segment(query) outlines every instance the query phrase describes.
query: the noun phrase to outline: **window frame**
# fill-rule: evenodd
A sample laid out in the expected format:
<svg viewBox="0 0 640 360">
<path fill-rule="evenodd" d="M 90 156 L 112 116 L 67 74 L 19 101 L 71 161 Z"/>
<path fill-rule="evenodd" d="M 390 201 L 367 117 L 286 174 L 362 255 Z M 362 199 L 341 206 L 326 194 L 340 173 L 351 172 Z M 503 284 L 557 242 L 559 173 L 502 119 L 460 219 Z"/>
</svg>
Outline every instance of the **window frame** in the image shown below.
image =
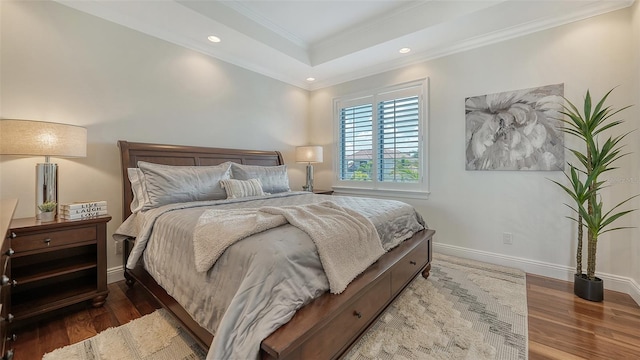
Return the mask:
<svg viewBox="0 0 640 360">
<path fill-rule="evenodd" d="M 376 195 L 413 198 L 427 198 L 429 194 L 429 174 L 428 122 L 428 113 L 429 86 L 428 77 L 408 82 L 335 98 L 333 102 L 334 148 L 334 179 L 333 190 L 339 193 L 348 193 L 356 195 Z M 419 181 L 414 183 L 386 181 L 378 180 L 379 139 L 378 108 L 381 102 L 417 95 L 419 99 L 419 128 L 418 151 L 420 155 L 420 172 Z M 371 103 L 372 109 L 372 161 L 372 180 L 368 181 L 348 180 L 341 180 L 341 150 L 342 146 L 341 139 L 341 109 L 357 106 Z"/>
</svg>

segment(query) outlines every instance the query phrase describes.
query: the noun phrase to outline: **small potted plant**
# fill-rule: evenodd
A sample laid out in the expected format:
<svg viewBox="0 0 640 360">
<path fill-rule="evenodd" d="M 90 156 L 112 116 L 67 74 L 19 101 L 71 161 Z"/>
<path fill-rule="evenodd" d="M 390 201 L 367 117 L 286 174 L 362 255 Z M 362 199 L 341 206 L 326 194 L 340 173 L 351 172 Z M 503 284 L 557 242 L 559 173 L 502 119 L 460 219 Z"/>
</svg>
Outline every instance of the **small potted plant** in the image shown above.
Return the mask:
<svg viewBox="0 0 640 360">
<path fill-rule="evenodd" d="M 43 221 L 53 221 L 57 204 L 55 201 L 48 201 L 38 205 L 38 209 L 41 211 L 40 216 L 40 220 Z"/>
</svg>

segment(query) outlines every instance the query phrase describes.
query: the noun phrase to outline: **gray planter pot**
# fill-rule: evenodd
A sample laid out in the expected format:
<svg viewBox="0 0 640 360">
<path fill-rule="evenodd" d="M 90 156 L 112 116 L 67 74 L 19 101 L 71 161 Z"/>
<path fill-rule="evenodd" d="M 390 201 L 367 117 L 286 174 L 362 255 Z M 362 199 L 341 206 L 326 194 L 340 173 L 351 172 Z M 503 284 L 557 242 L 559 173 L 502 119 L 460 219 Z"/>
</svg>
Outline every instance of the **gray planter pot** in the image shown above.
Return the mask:
<svg viewBox="0 0 640 360">
<path fill-rule="evenodd" d="M 575 274 L 574 279 L 574 294 L 583 299 L 596 302 L 600 302 L 603 301 L 603 283 L 602 279 L 596 277 L 593 281 L 589 279 L 586 274 Z"/>
<path fill-rule="evenodd" d="M 50 222 L 55 220 L 55 212 L 42 212 L 39 217 L 41 222 Z"/>
</svg>

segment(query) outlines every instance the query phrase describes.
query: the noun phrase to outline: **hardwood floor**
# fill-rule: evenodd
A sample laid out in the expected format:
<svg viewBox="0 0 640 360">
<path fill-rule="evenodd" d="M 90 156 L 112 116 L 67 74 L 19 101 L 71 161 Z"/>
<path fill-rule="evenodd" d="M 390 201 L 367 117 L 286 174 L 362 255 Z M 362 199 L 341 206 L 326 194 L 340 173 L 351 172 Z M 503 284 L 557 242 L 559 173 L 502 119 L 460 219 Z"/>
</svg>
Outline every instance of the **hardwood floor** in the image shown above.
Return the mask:
<svg viewBox="0 0 640 360">
<path fill-rule="evenodd" d="M 573 295 L 573 283 L 531 275 L 527 275 L 527 286 L 529 338 L 529 359 L 605 359 L 609 360 L 640 359 L 640 308 L 628 294 L 605 290 L 605 301 L 601 303 L 588 302 Z"/>
<path fill-rule="evenodd" d="M 109 295 L 104 306 L 99 308 L 94 308 L 87 302 L 69 307 L 56 313 L 57 316 L 51 316 L 15 329 L 17 339 L 13 345 L 14 351 L 14 360 L 39 360 L 46 353 L 63 346 L 81 341 L 109 328 L 118 326 L 150 313 L 159 307 L 158 303 L 151 297 L 145 294 L 139 285 L 129 289 L 123 281 L 108 285 Z"/>
<path fill-rule="evenodd" d="M 572 283 L 533 275 L 527 275 L 527 287 L 529 338 L 529 360 L 550 359 L 570 360 L 575 359 L 604 359 L 609 360 L 640 359 L 640 307 L 628 295 L 611 291 L 605 291 L 605 301 L 601 303 L 589 302 L 578 298 L 573 295 Z M 108 328 L 120 325 L 152 312 L 158 307 L 157 302 L 143 292 L 138 285 L 129 290 L 123 281 L 109 285 L 110 294 L 103 308 L 92 308 L 88 303 L 74 306 L 66 309 L 55 316 L 16 329 L 17 340 L 13 345 L 15 352 L 14 360 L 28 360 L 41 359 L 42 355 L 57 348 L 86 339 Z"/>
</svg>

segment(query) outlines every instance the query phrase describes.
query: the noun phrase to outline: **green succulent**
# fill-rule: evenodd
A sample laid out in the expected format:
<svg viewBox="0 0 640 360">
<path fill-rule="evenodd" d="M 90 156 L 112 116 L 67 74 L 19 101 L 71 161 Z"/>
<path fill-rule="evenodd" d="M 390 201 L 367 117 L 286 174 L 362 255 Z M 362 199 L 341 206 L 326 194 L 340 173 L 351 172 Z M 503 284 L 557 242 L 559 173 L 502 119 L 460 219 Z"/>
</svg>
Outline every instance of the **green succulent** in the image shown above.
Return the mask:
<svg viewBox="0 0 640 360">
<path fill-rule="evenodd" d="M 38 205 L 38 209 L 43 212 L 51 212 L 55 211 L 57 204 L 55 201 L 48 201 Z"/>
</svg>

